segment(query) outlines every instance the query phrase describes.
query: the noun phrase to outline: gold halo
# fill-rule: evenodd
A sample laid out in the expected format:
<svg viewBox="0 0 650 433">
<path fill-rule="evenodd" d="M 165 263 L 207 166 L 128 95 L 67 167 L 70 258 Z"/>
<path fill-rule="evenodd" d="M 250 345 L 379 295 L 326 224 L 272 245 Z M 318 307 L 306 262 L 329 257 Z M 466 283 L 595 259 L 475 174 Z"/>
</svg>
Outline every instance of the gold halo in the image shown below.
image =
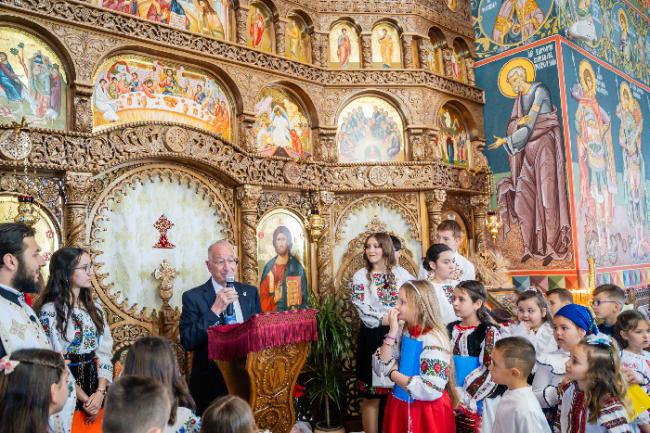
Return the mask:
<svg viewBox="0 0 650 433">
<path fill-rule="evenodd" d="M 623 80 L 620 86 L 620 97 L 622 101 L 622 98 L 624 91 L 627 91 L 628 95 L 631 98 L 629 99 L 633 99 L 633 96 L 630 88 L 627 82 Z"/>
<path fill-rule="evenodd" d="M 535 69 L 533 64 L 528 58 L 515 58 L 508 61 L 501 69 L 498 76 L 498 84 L 500 92 L 505 96 L 509 98 L 515 98 L 517 95 L 512 89 L 510 85 L 507 81 L 507 76 L 512 69 L 516 67 L 523 67 L 526 73 L 525 82 L 533 82 L 535 78 Z"/>
<path fill-rule="evenodd" d="M 618 18 L 620 23 L 621 17 L 625 23 L 626 27 L 628 27 L 628 19 L 623 9 L 619 9 L 618 12 Z"/>
<path fill-rule="evenodd" d="M 597 83 L 596 82 L 596 76 L 593 69 L 592 65 L 586 60 L 582 60 L 579 67 L 579 76 L 580 82 L 584 91 L 587 92 L 589 91 L 585 82 L 584 77 L 584 72 L 588 69 L 591 74 L 593 83 L 593 87 L 592 92 L 595 92 Z"/>
</svg>

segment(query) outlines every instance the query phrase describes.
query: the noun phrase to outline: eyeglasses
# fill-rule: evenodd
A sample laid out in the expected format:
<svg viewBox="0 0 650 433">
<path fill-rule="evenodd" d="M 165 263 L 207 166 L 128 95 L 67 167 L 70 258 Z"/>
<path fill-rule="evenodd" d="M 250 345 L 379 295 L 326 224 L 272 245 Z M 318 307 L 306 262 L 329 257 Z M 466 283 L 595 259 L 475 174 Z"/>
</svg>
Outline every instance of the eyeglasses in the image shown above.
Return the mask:
<svg viewBox="0 0 650 433">
<path fill-rule="evenodd" d="M 73 268 L 73 270 L 83 270 L 87 273 L 90 273 L 92 270 L 92 265 L 90 264 L 86 264 L 86 265 L 78 267 Z"/>
<path fill-rule="evenodd" d="M 605 303 L 619 303 L 619 301 L 611 300 L 594 300 L 591 305 L 597 307 Z"/>
<path fill-rule="evenodd" d="M 232 258 L 222 259 L 217 259 L 212 262 L 215 265 L 220 267 L 227 263 L 229 265 L 237 265 L 238 263 L 238 259 L 234 257 L 230 257 Z"/>
</svg>

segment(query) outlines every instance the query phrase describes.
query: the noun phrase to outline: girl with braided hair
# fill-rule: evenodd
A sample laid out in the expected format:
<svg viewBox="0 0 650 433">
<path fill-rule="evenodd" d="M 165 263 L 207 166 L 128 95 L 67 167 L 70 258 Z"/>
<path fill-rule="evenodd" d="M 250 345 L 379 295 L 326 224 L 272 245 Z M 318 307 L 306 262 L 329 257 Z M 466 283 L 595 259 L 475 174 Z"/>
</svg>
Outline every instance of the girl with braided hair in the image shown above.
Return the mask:
<svg viewBox="0 0 650 433">
<path fill-rule="evenodd" d="M 48 417 L 58 413 L 62 410 L 68 397 L 68 387 L 67 380 L 68 372 L 61 354 L 47 349 L 22 349 L 0 359 L 0 426 L 0 433 L 48 433 Z"/>
<path fill-rule="evenodd" d="M 378 433 L 383 411 L 381 407 L 393 384 L 387 377 L 381 377 L 373 373 L 372 364 L 372 355 L 382 343 L 384 337 L 388 331 L 388 313 L 397 303 L 399 289 L 404 282 L 414 278 L 405 269 L 397 265 L 392 240 L 387 233 L 374 233 L 366 237 L 363 256 L 365 267 L 357 271 L 352 278 L 352 303 L 356 307 L 361 321 L 357 343 L 356 368 L 357 387 L 362 398 L 361 407 L 362 422 L 365 433 Z"/>
<path fill-rule="evenodd" d="M 387 376 L 396 383 L 388 400 L 383 425 L 383 433 L 451 433 L 455 432 L 454 408 L 458 400 L 454 382 L 452 357 L 450 351 L 450 343 L 440 309 L 439 299 L 433 286 L 425 279 L 405 282 L 400 289 L 397 307 L 389 312 L 389 331 L 382 344 L 373 357 L 373 367 L 378 374 Z M 399 321 L 404 321 L 404 330 L 402 331 Z"/>
</svg>

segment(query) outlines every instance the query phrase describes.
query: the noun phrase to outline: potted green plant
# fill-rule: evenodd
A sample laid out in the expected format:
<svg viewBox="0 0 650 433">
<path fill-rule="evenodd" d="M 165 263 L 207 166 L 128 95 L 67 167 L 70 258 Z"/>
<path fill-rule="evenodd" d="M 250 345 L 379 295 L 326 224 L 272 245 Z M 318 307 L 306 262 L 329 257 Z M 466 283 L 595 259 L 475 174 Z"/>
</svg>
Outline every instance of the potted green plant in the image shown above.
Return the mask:
<svg viewBox="0 0 650 433">
<path fill-rule="evenodd" d="M 306 384 L 311 404 L 317 403 L 321 420 L 316 426 L 314 433 L 321 432 L 345 432 L 338 419 L 334 419 L 332 412 L 333 404 L 340 411 L 344 396 L 343 371 L 341 367 L 350 355 L 352 331 L 350 325 L 343 317 L 343 301 L 330 294 L 326 294 L 320 299 L 312 299 L 311 305 L 317 309 L 318 340 L 312 345 L 309 357 L 307 372 L 308 378 Z"/>
</svg>

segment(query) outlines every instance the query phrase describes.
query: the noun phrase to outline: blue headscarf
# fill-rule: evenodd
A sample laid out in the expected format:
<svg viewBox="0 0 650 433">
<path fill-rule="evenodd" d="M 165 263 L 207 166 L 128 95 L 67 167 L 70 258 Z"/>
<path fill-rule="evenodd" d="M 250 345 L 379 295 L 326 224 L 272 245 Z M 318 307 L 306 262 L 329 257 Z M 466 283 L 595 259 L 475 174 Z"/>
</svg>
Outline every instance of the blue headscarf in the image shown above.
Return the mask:
<svg viewBox="0 0 650 433">
<path fill-rule="evenodd" d="M 577 326 L 585 331 L 587 335 L 598 334 L 598 329 L 595 321 L 589 309 L 583 306 L 576 304 L 567 304 L 555 313 L 555 316 L 562 316 L 572 321 Z"/>
</svg>

